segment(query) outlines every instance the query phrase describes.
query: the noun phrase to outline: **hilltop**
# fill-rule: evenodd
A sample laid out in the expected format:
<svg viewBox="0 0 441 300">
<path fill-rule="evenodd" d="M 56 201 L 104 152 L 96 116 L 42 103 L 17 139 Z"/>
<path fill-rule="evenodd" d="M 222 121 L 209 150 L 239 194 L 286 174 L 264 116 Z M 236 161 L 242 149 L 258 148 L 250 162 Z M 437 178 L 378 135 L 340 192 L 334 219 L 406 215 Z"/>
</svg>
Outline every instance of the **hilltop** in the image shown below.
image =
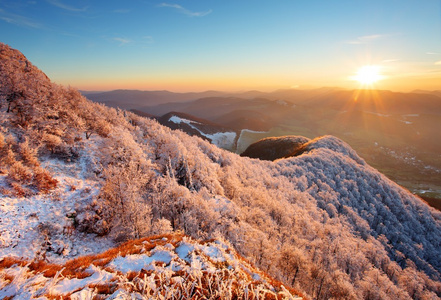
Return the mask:
<svg viewBox="0 0 441 300">
<path fill-rule="evenodd" d="M 306 150 L 299 155 L 274 162 L 247 158 L 221 149 L 204 140 L 160 125 L 157 121 L 89 101 L 76 90 L 54 84 L 19 52 L 0 43 L 0 134 L 0 194 L 0 263 L 8 269 L 1 274 L 0 293 L 6 293 L 9 286 L 15 286 L 17 276 L 10 273 L 22 271 L 32 283 L 48 280 L 22 267 L 28 262 L 59 264 L 70 270 L 69 260 L 89 255 L 97 255 L 125 243 L 154 235 L 180 232 L 196 240 L 214 240 L 225 243 L 264 273 L 311 298 L 322 299 L 436 299 L 441 297 L 441 213 L 431 208 L 427 204 L 368 165 L 350 146 L 340 139 L 329 135 L 311 139 Z M 170 246 L 169 255 L 177 254 Z M 50 279 L 56 287 L 58 279 Z M 8 261 L 16 262 L 6 267 Z"/>
</svg>

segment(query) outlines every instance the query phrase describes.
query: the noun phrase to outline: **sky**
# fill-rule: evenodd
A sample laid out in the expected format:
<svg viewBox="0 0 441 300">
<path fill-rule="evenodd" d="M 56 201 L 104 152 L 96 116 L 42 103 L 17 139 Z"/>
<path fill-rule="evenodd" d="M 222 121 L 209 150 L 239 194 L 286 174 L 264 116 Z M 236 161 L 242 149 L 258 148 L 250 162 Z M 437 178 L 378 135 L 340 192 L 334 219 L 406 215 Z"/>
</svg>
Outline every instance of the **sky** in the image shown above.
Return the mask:
<svg viewBox="0 0 441 300">
<path fill-rule="evenodd" d="M 8 1 L 0 0 L 0 41 L 20 51 L 35 65 L 41 69 L 56 83 L 73 86 L 82 90 L 102 90 L 125 89 L 187 91 L 220 90 L 227 91 L 256 90 L 272 90 L 286 88 L 308 88 L 328 86 L 359 89 L 362 85 L 356 75 L 363 66 L 374 66 L 379 80 L 371 84 L 373 88 L 406 91 L 417 89 L 441 90 L 441 0 L 223 0 L 163 1 L 139 0 L 122 1 L 108 0 L 16 0 Z"/>
</svg>

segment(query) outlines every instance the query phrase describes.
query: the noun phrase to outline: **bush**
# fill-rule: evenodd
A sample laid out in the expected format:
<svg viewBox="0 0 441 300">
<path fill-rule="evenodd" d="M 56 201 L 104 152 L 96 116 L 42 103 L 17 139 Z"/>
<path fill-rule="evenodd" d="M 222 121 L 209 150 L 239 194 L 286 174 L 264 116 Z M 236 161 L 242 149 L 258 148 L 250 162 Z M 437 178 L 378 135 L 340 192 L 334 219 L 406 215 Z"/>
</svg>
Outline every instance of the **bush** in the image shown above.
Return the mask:
<svg viewBox="0 0 441 300">
<path fill-rule="evenodd" d="M 112 126 L 106 121 L 101 119 L 97 119 L 95 123 L 94 128 L 98 135 L 102 136 L 103 137 L 108 137 L 112 131 Z"/>
<path fill-rule="evenodd" d="M 30 169 L 22 164 L 20 161 L 16 161 L 9 169 L 9 172 L 7 177 L 8 181 L 12 182 L 16 182 L 22 184 L 28 184 L 31 180 L 33 176 L 33 175 Z"/>
<path fill-rule="evenodd" d="M 20 151 L 20 154 L 23 160 L 27 165 L 36 167 L 40 165 L 40 163 L 37 157 L 36 158 L 37 153 L 37 149 L 36 148 L 32 149 L 29 144 L 27 140 L 24 141 L 26 142 L 21 143 L 19 147 Z"/>
<path fill-rule="evenodd" d="M 57 187 L 58 181 L 52 177 L 50 173 L 45 169 L 39 167 L 35 169 L 34 174 L 33 182 L 37 188 L 40 192 L 47 193 L 51 190 Z"/>
<path fill-rule="evenodd" d="M 63 142 L 61 138 L 58 136 L 52 134 L 46 133 L 45 133 L 42 138 L 43 143 L 45 144 L 47 149 L 53 153 L 55 153 L 56 148 L 61 146 Z"/>
</svg>

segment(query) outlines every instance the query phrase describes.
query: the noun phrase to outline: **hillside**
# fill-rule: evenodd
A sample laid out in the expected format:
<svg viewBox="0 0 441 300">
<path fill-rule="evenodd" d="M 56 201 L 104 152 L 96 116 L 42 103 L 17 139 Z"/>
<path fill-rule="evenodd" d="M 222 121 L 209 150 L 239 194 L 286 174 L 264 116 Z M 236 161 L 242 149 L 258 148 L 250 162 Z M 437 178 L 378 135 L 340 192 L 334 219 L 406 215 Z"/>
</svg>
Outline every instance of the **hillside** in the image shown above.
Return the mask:
<svg viewBox="0 0 441 300">
<path fill-rule="evenodd" d="M 6 265 L 9 260 L 25 261 L 1 273 L 0 293 L 5 293 L 17 277 L 10 272 L 29 272 L 22 265 L 28 261 L 56 263 L 70 268 L 67 261 L 86 255 L 98 255 L 124 242 L 153 235 L 180 231 L 195 239 L 224 241 L 263 272 L 314 299 L 437 299 L 441 297 L 441 214 L 367 164 L 348 144 L 333 136 L 321 136 L 308 142 L 308 149 L 300 155 L 275 162 L 246 158 L 218 148 L 204 140 L 162 126 L 157 121 L 88 101 L 78 91 L 53 84 L 19 52 L 0 43 L 0 84 L 1 89 L 0 124 L 0 194 L 0 264 Z M 28 280 L 35 283 L 46 278 L 32 275 Z"/>
<path fill-rule="evenodd" d="M 141 110 L 159 115 L 172 111 L 185 113 L 207 119 L 240 132 L 234 152 L 241 153 L 251 144 L 263 138 L 291 135 L 299 135 L 311 138 L 323 135 L 333 135 L 346 141 L 370 164 L 395 181 L 429 201 L 432 206 L 441 208 L 441 139 L 437 138 L 441 127 L 441 99 L 436 91 L 432 92 L 417 91 L 410 93 L 402 93 L 379 90 L 345 90 L 334 88 L 323 88 L 310 90 L 298 90 L 294 89 L 282 90 L 267 93 L 255 91 L 212 97 L 177 103 L 172 98 L 164 99 L 164 103 L 155 105 L 147 103 Z M 122 97 L 119 101 L 124 108 L 125 98 Z"/>
<path fill-rule="evenodd" d="M 152 299 L 188 299 L 218 297 L 232 299 L 301 299 L 292 289 L 288 289 L 253 266 L 241 257 L 227 243 L 216 240 L 202 243 L 178 234 L 168 234 L 129 242 L 100 254 L 76 258 L 61 265 L 13 259 L 5 259 L 0 262 L 0 273 L 4 274 L 4 278 L 0 283 L 0 298 L 26 298 L 32 295 L 49 298 L 92 299 L 101 298 L 120 299 L 129 299 L 133 296 Z"/>
</svg>

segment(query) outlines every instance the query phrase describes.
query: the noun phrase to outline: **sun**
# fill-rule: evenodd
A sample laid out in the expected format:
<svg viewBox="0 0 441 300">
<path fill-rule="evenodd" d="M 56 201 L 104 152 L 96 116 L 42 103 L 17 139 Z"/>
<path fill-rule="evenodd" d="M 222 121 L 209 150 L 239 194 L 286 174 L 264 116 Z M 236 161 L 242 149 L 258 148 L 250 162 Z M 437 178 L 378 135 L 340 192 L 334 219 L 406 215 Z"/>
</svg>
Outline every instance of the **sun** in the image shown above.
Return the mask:
<svg viewBox="0 0 441 300">
<path fill-rule="evenodd" d="M 362 67 L 357 71 L 356 75 L 352 77 L 352 79 L 358 81 L 360 84 L 368 86 L 374 84 L 380 80 L 382 80 L 384 77 L 380 72 L 381 67 L 379 66 L 367 65 Z"/>
</svg>

